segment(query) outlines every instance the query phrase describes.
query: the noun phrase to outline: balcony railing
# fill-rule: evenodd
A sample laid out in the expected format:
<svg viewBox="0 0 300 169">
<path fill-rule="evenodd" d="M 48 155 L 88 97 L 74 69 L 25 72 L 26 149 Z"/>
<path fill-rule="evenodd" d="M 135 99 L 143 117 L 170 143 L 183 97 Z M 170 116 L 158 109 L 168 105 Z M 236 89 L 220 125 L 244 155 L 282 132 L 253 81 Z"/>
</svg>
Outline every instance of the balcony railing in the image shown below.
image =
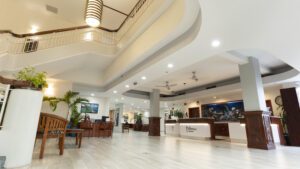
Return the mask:
<svg viewBox="0 0 300 169">
<path fill-rule="evenodd" d="M 76 27 L 50 31 L 40 32 L 36 34 L 25 34 L 21 35 L 15 34 L 9 31 L 0 31 L 0 56 L 2 52 L 3 53 L 16 54 L 21 54 L 25 52 L 24 49 L 26 44 L 29 40 L 34 41 L 38 41 L 37 50 L 41 50 L 48 49 L 61 46 L 87 41 L 91 41 L 103 44 L 104 45 L 117 45 L 118 43 L 142 15 L 151 4 L 154 0 L 140 0 L 133 9 L 121 25 L 117 30 L 110 30 L 103 28 L 93 28 L 86 26 Z"/>
</svg>

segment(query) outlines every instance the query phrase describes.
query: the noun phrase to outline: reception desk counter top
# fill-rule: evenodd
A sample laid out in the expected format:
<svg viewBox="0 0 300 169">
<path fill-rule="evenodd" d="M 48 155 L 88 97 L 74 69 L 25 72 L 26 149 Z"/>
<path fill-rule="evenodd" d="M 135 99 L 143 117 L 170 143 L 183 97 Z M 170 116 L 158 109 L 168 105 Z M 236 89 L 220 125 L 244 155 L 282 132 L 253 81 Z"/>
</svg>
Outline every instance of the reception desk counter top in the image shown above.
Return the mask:
<svg viewBox="0 0 300 169">
<path fill-rule="evenodd" d="M 200 138 L 207 138 L 214 139 L 218 136 L 227 137 L 233 142 L 242 142 L 246 143 L 247 141 L 244 119 L 239 122 L 235 122 L 223 121 L 216 122 L 211 118 L 193 118 L 191 119 L 165 120 L 166 135 L 170 135 L 183 137 Z M 272 122 L 271 126 L 272 128 L 273 136 L 275 143 L 279 143 L 285 146 L 285 141 L 283 135 L 283 129 L 280 118 L 276 117 L 271 117 L 271 122 Z"/>
<path fill-rule="evenodd" d="M 167 120 L 165 121 L 166 129 L 166 134 L 168 135 L 172 135 L 184 137 L 199 138 L 206 138 L 215 139 L 214 123 L 214 119 L 208 118 L 195 118 L 193 119 L 179 119 L 178 122 L 175 120 Z"/>
</svg>

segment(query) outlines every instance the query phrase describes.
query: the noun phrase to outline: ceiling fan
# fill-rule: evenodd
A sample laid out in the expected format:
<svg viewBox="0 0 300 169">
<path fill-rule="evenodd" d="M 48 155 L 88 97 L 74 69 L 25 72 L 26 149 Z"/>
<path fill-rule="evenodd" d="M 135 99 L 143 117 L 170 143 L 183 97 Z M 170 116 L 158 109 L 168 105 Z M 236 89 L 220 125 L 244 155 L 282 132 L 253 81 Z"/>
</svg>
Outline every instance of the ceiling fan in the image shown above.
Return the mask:
<svg viewBox="0 0 300 169">
<path fill-rule="evenodd" d="M 167 81 L 166 80 L 165 85 L 161 86 L 155 86 L 158 87 L 162 87 L 168 89 L 166 90 L 171 90 L 171 87 L 177 86 L 177 84 L 171 84 Z"/>
<path fill-rule="evenodd" d="M 198 82 L 199 79 L 198 78 L 196 75 L 196 72 L 194 70 L 192 73 L 192 78 L 191 79 L 197 82 Z"/>
</svg>

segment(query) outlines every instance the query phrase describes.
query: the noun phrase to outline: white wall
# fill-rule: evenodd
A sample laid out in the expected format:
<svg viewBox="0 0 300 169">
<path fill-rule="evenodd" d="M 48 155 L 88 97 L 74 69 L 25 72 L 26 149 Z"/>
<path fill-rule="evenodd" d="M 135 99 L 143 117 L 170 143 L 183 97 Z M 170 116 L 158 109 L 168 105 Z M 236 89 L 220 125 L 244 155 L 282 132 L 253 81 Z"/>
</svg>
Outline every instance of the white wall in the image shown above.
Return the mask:
<svg viewBox="0 0 300 169">
<path fill-rule="evenodd" d="M 278 106 L 275 102 L 275 99 L 276 97 L 282 95 L 280 94 L 280 90 L 282 87 L 280 86 L 273 86 L 275 87 L 270 87 L 265 89 L 265 94 L 266 100 L 271 100 L 272 105 L 273 109 L 273 112 L 275 116 L 280 116 L 281 111 L 280 110 L 279 108 L 278 110 Z"/>
<path fill-rule="evenodd" d="M 59 80 L 53 79 L 49 79 L 48 82 L 49 86 L 52 86 L 52 94 L 48 96 L 61 97 L 63 97 L 66 92 L 73 89 L 73 85 L 72 82 L 68 81 Z M 107 98 L 89 97 L 91 96 L 85 97 L 87 96 L 80 95 L 80 97 L 87 98 L 91 103 L 95 103 L 99 104 L 99 107 L 98 114 L 89 114 L 92 119 L 101 119 L 101 116 L 108 116 L 109 114 L 109 102 Z M 67 118 L 68 108 L 66 104 L 64 103 L 59 103 L 56 110 L 53 112 L 49 105 L 49 102 L 43 102 L 41 112 L 49 113 L 57 115 L 62 117 Z M 48 93 L 45 91 L 44 89 L 44 93 Z"/>
<path fill-rule="evenodd" d="M 50 96 L 57 97 L 63 97 L 66 92 L 70 90 L 72 90 L 73 85 L 72 84 L 72 83 L 68 81 L 64 81 L 60 80 L 49 79 L 47 81 L 50 87 L 52 84 L 53 89 L 52 89 L 53 91 L 51 95 L 47 95 L 50 97 Z M 42 108 L 41 111 L 42 112 L 54 114 L 59 116 L 67 118 L 68 108 L 66 104 L 64 103 L 59 103 L 57 107 L 56 111 L 53 112 L 49 105 L 49 102 L 43 102 Z M 45 89 L 44 92 L 45 94 Z"/>
</svg>

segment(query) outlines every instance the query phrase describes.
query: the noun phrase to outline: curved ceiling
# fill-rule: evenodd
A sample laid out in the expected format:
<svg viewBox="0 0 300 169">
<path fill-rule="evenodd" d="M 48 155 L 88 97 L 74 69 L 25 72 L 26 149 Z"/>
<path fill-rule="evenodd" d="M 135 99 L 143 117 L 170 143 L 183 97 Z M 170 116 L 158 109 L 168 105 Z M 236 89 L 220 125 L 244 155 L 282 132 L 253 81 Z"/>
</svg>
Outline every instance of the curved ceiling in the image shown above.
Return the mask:
<svg viewBox="0 0 300 169">
<path fill-rule="evenodd" d="M 300 59 L 297 59 L 300 53 L 296 44 L 300 44 L 299 34 L 297 30 L 300 28 L 300 23 L 295 21 L 299 19 L 300 13 L 298 9 L 300 2 L 290 0 L 288 4 L 282 1 L 276 2 L 270 0 L 264 1 L 255 0 L 250 2 L 248 1 L 224 1 L 212 0 L 208 1 L 202 0 L 193 0 L 184 2 L 189 9 L 185 11 L 186 14 L 193 12 L 193 7 L 187 5 L 189 2 L 194 6 L 201 5 L 201 26 L 200 30 L 193 41 L 186 46 L 173 51 L 159 61 L 143 69 L 141 69 L 132 76 L 126 79 L 108 91 L 109 93 L 116 89 L 122 93 L 128 90 L 124 88 L 124 85 L 131 84 L 136 81 L 140 83 L 132 89 L 149 85 L 152 87 L 151 82 L 164 79 L 165 71 L 168 71 L 167 64 L 172 62 L 175 66 L 169 73 L 175 72 L 189 67 L 196 63 L 203 62 L 204 65 L 206 59 L 223 53 L 227 53 L 239 59 L 240 56 L 254 56 L 263 61 L 263 67 L 272 69 L 272 65 L 279 66 L 287 64 L 300 71 Z M 210 46 L 214 40 L 219 40 L 221 44 L 218 48 Z M 147 77 L 146 82 L 140 79 L 141 75 Z M 236 58 L 229 57 L 235 61 Z M 222 72 L 227 70 L 221 69 Z"/>
</svg>

